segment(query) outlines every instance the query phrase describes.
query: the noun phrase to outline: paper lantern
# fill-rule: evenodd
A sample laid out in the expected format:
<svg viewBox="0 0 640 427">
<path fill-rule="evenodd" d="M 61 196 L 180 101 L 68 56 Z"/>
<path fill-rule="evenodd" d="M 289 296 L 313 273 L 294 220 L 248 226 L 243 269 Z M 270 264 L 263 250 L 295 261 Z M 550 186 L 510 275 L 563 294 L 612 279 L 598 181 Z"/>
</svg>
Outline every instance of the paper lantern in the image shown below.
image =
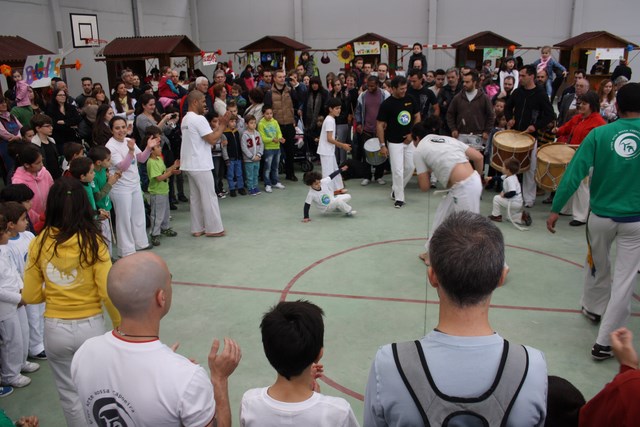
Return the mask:
<svg viewBox="0 0 640 427">
<path fill-rule="evenodd" d="M 509 46 L 508 47 L 508 51 L 513 52 L 515 51 L 516 47 L 515 45 L 511 45 Z"/>
<path fill-rule="evenodd" d="M 0 66 L 0 73 L 1 73 L 6 77 L 10 77 L 12 73 L 12 70 L 10 66 L 6 64 L 4 64 Z"/>
<path fill-rule="evenodd" d="M 350 44 L 348 44 L 344 47 L 348 50 L 352 50 L 352 45 Z"/>
<path fill-rule="evenodd" d="M 81 69 L 83 64 L 81 63 L 79 59 L 76 59 L 75 64 L 74 63 L 75 67 L 76 70 L 80 70 Z"/>
<path fill-rule="evenodd" d="M 585 53 L 586 55 L 590 55 L 594 52 L 592 51 L 586 51 Z"/>
<path fill-rule="evenodd" d="M 221 55 L 222 53 L 221 49 L 218 49 L 216 52 L 217 55 Z"/>
<path fill-rule="evenodd" d="M 384 49 L 388 49 L 388 45 L 389 44 L 385 43 L 383 45 L 382 43 L 382 48 Z"/>
<path fill-rule="evenodd" d="M 476 45 L 474 44 L 469 44 L 468 47 L 469 51 L 474 52 L 475 52 L 476 48 Z"/>
<path fill-rule="evenodd" d="M 205 53 L 202 49 L 200 52 L 200 56 L 203 57 L 204 57 Z"/>
<path fill-rule="evenodd" d="M 634 50 L 634 46 L 632 44 L 628 44 L 626 47 L 626 49 L 629 53 L 630 52 Z"/>
</svg>

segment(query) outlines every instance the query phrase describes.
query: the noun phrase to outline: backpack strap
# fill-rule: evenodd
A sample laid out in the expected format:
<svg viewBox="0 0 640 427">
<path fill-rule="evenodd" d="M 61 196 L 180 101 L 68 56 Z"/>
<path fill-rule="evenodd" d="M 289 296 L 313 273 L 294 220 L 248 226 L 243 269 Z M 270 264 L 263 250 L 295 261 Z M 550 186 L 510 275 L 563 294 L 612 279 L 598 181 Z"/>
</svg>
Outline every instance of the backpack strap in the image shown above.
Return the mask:
<svg viewBox="0 0 640 427">
<path fill-rule="evenodd" d="M 488 421 L 490 425 L 505 425 L 511 410 L 527 375 L 529 362 L 526 347 L 519 345 L 510 346 L 508 341 L 504 339 L 503 350 L 499 367 L 491 387 L 479 396 L 467 398 L 446 395 L 438 389 L 429 370 L 420 340 L 411 342 L 397 343 L 392 344 L 392 350 L 397 369 L 423 420 L 425 426 L 430 426 L 429 420 L 436 425 L 441 425 L 457 414 L 468 413 L 479 414 Z"/>
</svg>

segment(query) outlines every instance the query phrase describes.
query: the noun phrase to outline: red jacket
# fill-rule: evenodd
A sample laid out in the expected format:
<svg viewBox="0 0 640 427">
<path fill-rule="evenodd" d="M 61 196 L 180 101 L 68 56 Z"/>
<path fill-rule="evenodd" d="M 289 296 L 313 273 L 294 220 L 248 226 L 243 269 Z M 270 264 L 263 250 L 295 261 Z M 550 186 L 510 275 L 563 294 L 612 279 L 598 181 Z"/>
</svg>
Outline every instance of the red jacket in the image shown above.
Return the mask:
<svg viewBox="0 0 640 427">
<path fill-rule="evenodd" d="M 556 134 L 559 142 L 564 142 L 573 145 L 579 145 L 592 129 L 607 124 L 607 123 L 602 117 L 599 112 L 594 112 L 585 118 L 580 114 L 575 115 L 566 123 L 558 129 Z"/>
</svg>

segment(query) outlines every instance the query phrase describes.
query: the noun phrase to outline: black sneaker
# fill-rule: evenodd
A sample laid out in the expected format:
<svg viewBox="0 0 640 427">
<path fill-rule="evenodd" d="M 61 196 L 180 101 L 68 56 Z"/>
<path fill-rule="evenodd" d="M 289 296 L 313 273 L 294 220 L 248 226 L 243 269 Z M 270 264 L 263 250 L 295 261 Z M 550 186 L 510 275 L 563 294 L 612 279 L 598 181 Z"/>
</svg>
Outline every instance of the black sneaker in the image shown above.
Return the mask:
<svg viewBox="0 0 640 427">
<path fill-rule="evenodd" d="M 187 202 L 190 200 L 184 195 L 178 195 L 178 200 L 181 202 Z"/>
<path fill-rule="evenodd" d="M 245 188 L 242 188 L 238 190 L 238 193 L 243 196 L 248 194 L 247 193 L 247 192 Z"/>
<path fill-rule="evenodd" d="M 39 360 L 47 360 L 47 357 L 45 352 L 44 350 L 37 355 L 29 356 L 29 358 Z"/>
<path fill-rule="evenodd" d="M 175 203 L 171 203 L 170 201 L 170 210 L 177 210 L 178 208 L 176 204 Z"/>
<path fill-rule="evenodd" d="M 151 244 L 151 245 L 155 246 L 159 246 L 161 244 L 159 236 L 151 236 L 150 240 Z"/>
<path fill-rule="evenodd" d="M 593 359 L 599 361 L 606 360 L 610 358 L 614 357 L 612 350 L 610 346 L 603 346 L 596 343 L 592 346 L 591 354 Z"/>
<path fill-rule="evenodd" d="M 230 190 L 230 196 L 232 197 L 236 197 L 237 195 L 237 194 L 236 190 Z"/>
<path fill-rule="evenodd" d="M 173 237 L 177 236 L 177 232 L 176 232 L 170 228 L 166 228 L 168 229 L 161 230 L 161 234 L 165 236 L 172 237 Z"/>
<path fill-rule="evenodd" d="M 584 316 L 594 323 L 599 323 L 601 320 L 601 315 L 598 315 L 589 311 L 584 308 L 586 307 L 581 307 L 581 311 Z"/>
<path fill-rule="evenodd" d="M 394 206 L 394 207 L 400 209 L 398 208 L 402 208 L 405 204 L 405 202 L 401 201 L 397 201 L 399 200 L 395 201 Z"/>
</svg>

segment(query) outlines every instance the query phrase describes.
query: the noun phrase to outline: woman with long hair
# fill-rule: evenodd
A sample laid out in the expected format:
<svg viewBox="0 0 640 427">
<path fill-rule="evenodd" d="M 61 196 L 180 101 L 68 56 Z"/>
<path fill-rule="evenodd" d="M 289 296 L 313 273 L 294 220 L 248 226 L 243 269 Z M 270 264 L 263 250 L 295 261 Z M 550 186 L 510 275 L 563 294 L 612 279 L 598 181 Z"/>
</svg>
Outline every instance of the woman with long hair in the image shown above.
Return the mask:
<svg viewBox="0 0 640 427">
<path fill-rule="evenodd" d="M 77 131 L 78 126 L 82 119 L 76 107 L 69 102 L 67 93 L 64 89 L 60 89 L 53 92 L 53 97 L 48 106 L 47 115 L 53 120 L 53 132 L 52 136 L 56 143 L 59 153 L 64 153 L 64 144 L 68 142 L 82 142 Z"/>
<path fill-rule="evenodd" d="M 97 101 L 99 106 L 100 105 L 106 104 L 109 105 L 110 101 L 106 93 L 102 88 L 101 86 L 99 87 L 94 87 L 91 97 L 95 98 Z"/>
<path fill-rule="evenodd" d="M 104 146 L 113 135 L 109 126 L 109 123 L 114 116 L 115 115 L 112 107 L 108 104 L 101 104 L 98 108 L 92 134 L 94 144 L 97 145 Z"/>
<path fill-rule="evenodd" d="M 110 301 L 107 292 L 107 277 L 111 264 L 107 246 L 94 219 L 95 214 L 91 206 L 86 192 L 79 180 L 68 177 L 61 177 L 52 185 L 47 198 L 45 228 L 31 243 L 25 269 L 23 297 L 26 304 L 36 304 L 46 302 L 44 340 L 48 363 L 53 374 L 67 425 L 74 427 L 86 426 L 83 407 L 71 377 L 71 362 L 76 351 L 87 339 L 105 333 L 103 306 L 107 309 L 114 327 L 120 323 L 120 315 Z"/>
<path fill-rule="evenodd" d="M 112 99 L 111 106 L 114 111 L 115 115 L 133 121 L 135 116 L 135 109 L 136 101 L 127 90 L 124 82 L 121 81 L 117 83 Z"/>
<path fill-rule="evenodd" d="M 617 117 L 617 110 L 615 102 L 615 92 L 613 82 L 609 79 L 603 79 L 599 85 L 597 95 L 598 93 L 600 104 L 600 113 L 604 119 L 608 122 L 614 121 Z"/>
</svg>

